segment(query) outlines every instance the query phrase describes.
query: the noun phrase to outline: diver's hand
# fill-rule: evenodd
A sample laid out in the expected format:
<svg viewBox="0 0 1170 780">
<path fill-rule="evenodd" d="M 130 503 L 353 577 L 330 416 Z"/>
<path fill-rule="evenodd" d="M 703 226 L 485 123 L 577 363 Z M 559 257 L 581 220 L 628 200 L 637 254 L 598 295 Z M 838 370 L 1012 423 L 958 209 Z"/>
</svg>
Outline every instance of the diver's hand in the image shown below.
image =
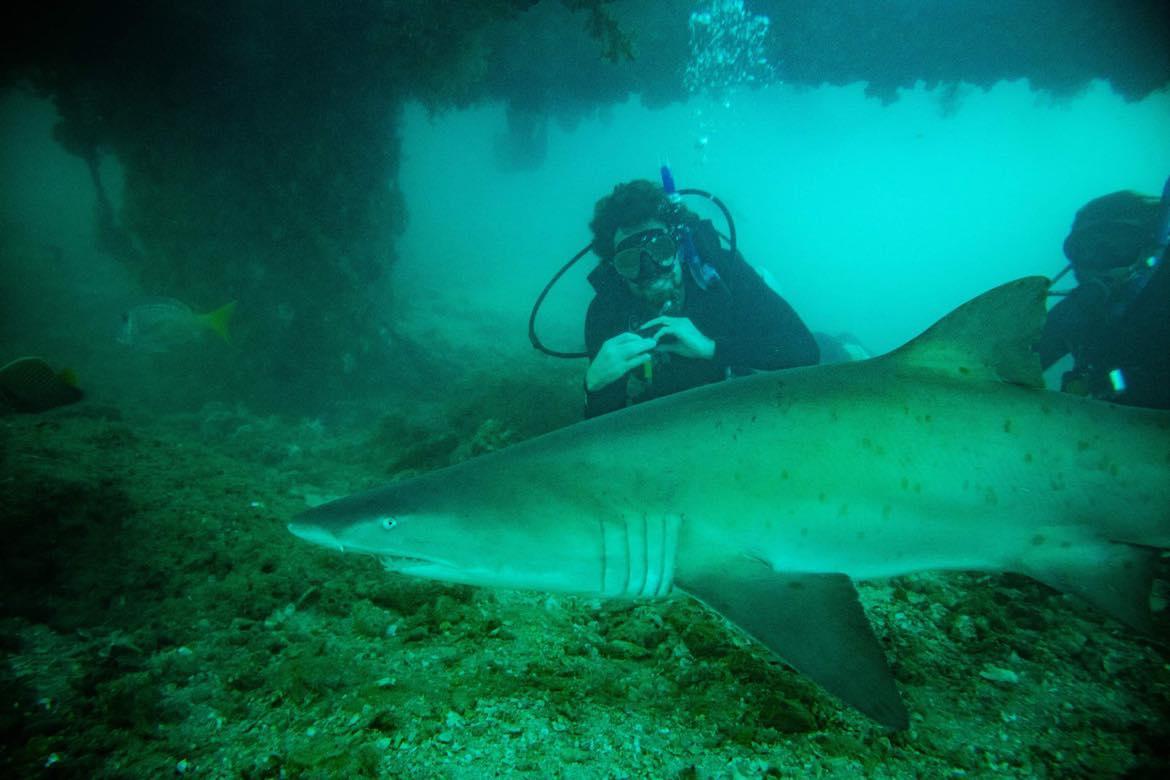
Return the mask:
<svg viewBox="0 0 1170 780">
<path fill-rule="evenodd" d="M 689 318 L 661 316 L 646 322 L 639 331 L 658 327 L 653 337 L 657 344 L 656 348 L 660 351 L 673 353 L 681 356 L 709 360 L 715 356 L 715 342 L 700 331 Z"/>
<path fill-rule="evenodd" d="M 651 358 L 650 352 L 656 345 L 656 339 L 643 337 L 635 333 L 626 332 L 617 335 L 604 342 L 594 360 L 590 364 L 585 378 L 586 387 L 589 392 L 595 392 L 617 381 L 631 369 L 648 362 Z"/>
</svg>

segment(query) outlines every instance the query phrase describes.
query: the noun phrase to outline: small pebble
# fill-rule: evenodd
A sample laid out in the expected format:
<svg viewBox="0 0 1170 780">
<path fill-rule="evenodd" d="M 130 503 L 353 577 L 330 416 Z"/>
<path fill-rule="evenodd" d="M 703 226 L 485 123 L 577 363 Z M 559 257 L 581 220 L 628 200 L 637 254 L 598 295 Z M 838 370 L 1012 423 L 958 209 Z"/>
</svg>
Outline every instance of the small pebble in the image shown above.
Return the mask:
<svg viewBox="0 0 1170 780">
<path fill-rule="evenodd" d="M 1017 673 L 1009 669 L 991 666 L 986 666 L 980 673 L 980 677 L 999 684 L 1010 685 L 1014 685 L 1019 683 L 1019 677 Z"/>
</svg>

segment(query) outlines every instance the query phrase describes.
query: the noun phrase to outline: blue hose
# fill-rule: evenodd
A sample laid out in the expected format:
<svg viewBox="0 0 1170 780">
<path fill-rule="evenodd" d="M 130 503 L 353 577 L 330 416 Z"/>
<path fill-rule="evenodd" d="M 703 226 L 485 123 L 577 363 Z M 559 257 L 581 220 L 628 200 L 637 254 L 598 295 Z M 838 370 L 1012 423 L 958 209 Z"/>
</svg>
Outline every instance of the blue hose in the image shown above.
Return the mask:
<svg viewBox="0 0 1170 780">
<path fill-rule="evenodd" d="M 677 195 L 677 191 L 673 176 L 667 165 L 660 166 L 660 173 L 664 192 L 669 196 Z M 1170 187 L 1170 180 L 1168 180 L 1168 187 Z"/>
<path fill-rule="evenodd" d="M 722 281 L 719 274 L 712 266 L 704 262 L 696 248 L 690 229 L 685 223 L 680 222 L 677 228 L 677 234 L 684 264 L 699 287 L 704 290 L 710 289 L 711 285 Z M 667 165 L 661 165 L 660 174 L 664 191 L 672 203 L 681 209 L 681 194 L 677 190 L 671 171 Z"/>
</svg>

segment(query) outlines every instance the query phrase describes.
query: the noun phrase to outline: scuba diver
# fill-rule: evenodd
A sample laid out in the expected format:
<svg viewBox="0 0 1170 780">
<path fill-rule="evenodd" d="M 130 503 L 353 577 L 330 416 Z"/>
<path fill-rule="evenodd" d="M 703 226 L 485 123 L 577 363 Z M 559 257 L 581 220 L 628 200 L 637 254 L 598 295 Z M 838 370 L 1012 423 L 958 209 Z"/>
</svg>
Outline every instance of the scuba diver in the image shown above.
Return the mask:
<svg viewBox="0 0 1170 780">
<path fill-rule="evenodd" d="M 1037 349 L 1045 370 L 1066 354 L 1072 354 L 1073 366 L 1063 377 L 1061 390 L 1127 405 L 1170 409 L 1170 274 L 1167 270 L 1167 244 L 1170 237 L 1170 179 L 1160 200 L 1130 191 L 1121 191 L 1093 199 L 1078 211 L 1062 248 L 1078 283 L 1073 290 L 1058 294 L 1064 297 L 1050 309 Z"/>
<path fill-rule="evenodd" d="M 818 343 L 798 315 L 734 249 L 734 226 L 729 220 L 731 248 L 725 250 L 713 225 L 681 205 L 679 194 L 702 194 L 726 208 L 710 194 L 693 190 L 676 191 L 668 169 L 662 168 L 663 186 L 642 179 L 617 185 L 611 194 L 597 201 L 590 227 L 593 237 L 591 247 L 601 261 L 588 277 L 596 293 L 588 308 L 585 324 L 586 357 L 590 360 L 585 379 L 585 417 L 592 417 L 647 400 L 756 370 L 772 370 L 818 363 Z"/>
</svg>

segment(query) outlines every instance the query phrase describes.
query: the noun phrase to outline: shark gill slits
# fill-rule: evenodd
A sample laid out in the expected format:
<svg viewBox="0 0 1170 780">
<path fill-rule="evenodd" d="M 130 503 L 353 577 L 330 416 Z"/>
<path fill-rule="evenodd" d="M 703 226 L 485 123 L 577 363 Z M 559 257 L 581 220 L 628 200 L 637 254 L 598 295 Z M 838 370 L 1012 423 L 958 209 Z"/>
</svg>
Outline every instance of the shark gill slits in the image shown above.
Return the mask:
<svg viewBox="0 0 1170 780">
<path fill-rule="evenodd" d="M 1010 434 L 1012 429 L 1012 423 L 1011 419 L 1004 419 L 1003 430 L 1006 433 Z"/>
<path fill-rule="evenodd" d="M 1034 546 L 1040 546 L 1046 543 L 1046 537 L 1041 534 L 1035 534 L 1031 539 L 1031 544 Z"/>
</svg>

